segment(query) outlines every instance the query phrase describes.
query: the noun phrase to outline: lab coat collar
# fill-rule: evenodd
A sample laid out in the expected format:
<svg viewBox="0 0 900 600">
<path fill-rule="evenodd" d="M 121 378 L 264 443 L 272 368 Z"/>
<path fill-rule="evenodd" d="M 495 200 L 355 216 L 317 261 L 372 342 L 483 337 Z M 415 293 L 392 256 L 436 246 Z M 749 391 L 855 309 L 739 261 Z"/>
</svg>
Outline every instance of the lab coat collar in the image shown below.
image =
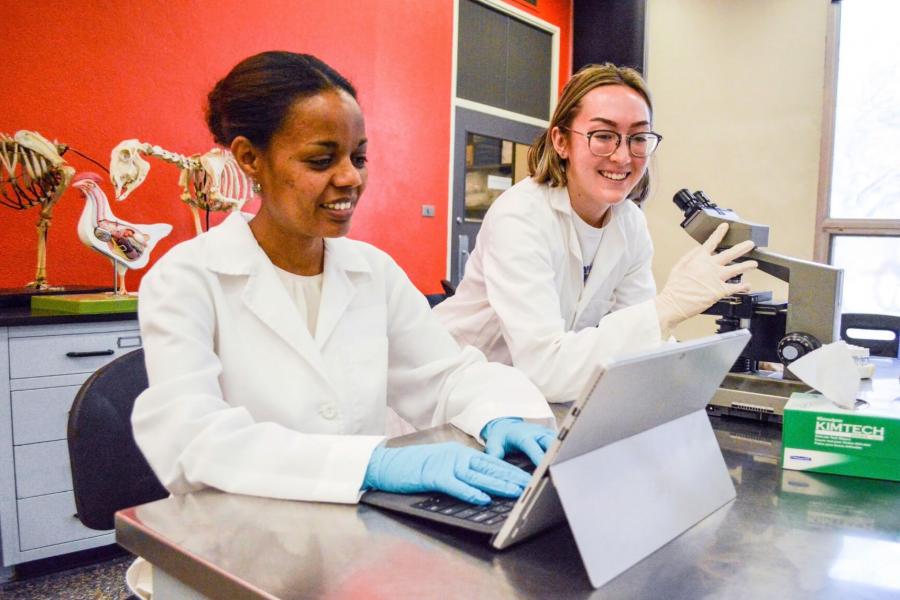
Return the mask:
<svg viewBox="0 0 900 600">
<path fill-rule="evenodd" d="M 580 275 L 582 272 L 582 259 L 580 246 L 577 237 L 572 220 L 574 215 L 569 196 L 567 187 L 563 186 L 550 187 L 548 184 L 549 202 L 552 208 L 566 217 L 563 220 L 568 226 L 565 233 L 567 238 L 567 249 L 569 253 L 569 265 L 571 270 L 577 270 Z"/>
<path fill-rule="evenodd" d="M 229 215 L 223 222 L 206 233 L 207 240 L 205 260 L 207 268 L 218 273 L 229 275 L 250 275 L 257 266 L 261 256 L 270 263 L 254 237 L 248 223 L 254 215 L 236 212 Z M 325 240 L 325 249 L 326 255 L 325 270 L 362 273 L 371 273 L 371 267 L 353 243 L 341 238 L 330 238 Z"/>
<path fill-rule="evenodd" d="M 260 255 L 265 256 L 255 239 L 249 227 L 248 222 L 252 215 L 238 212 L 233 212 L 221 224 L 210 229 L 207 233 L 203 234 L 206 240 L 204 261 L 207 268 L 215 272 L 226 275 L 249 275 L 260 260 Z"/>
<path fill-rule="evenodd" d="M 596 293 L 620 259 L 626 248 L 626 237 L 623 223 L 624 213 L 628 208 L 625 203 L 632 200 L 626 200 L 610 208 L 612 212 L 596 255 L 604 258 L 601 262 L 594 261 L 590 275 L 580 296 L 572 320 L 573 324 L 588 306 Z M 553 209 L 565 215 L 568 226 L 568 248 L 570 256 L 569 265 L 573 277 L 583 278 L 583 259 L 573 221 L 577 216 L 572 209 L 567 187 L 550 187 L 550 203 Z"/>
<path fill-rule="evenodd" d="M 305 320 L 300 317 L 292 300 L 277 274 L 275 268 L 254 237 L 247 222 L 252 215 L 232 214 L 223 223 L 206 233 L 207 239 L 205 260 L 207 268 L 221 274 L 248 277 L 241 299 L 247 308 L 313 366 L 315 371 L 327 378 L 321 350 L 355 295 L 358 281 L 371 279 L 371 267 L 354 243 L 343 239 L 326 239 L 323 284 L 315 339 L 311 336 Z"/>
<path fill-rule="evenodd" d="M 325 252 L 323 286 L 315 339 L 319 349 L 324 346 L 356 294 L 357 284 L 372 279 L 371 266 L 365 259 L 357 246 L 352 241 L 342 238 L 327 238 L 325 242 Z"/>
<path fill-rule="evenodd" d="M 623 223 L 625 210 L 629 208 L 623 204 L 632 200 L 625 200 L 624 202 L 611 207 L 612 214 L 601 239 L 596 256 L 601 256 L 602 260 L 594 260 L 591 271 L 577 306 L 575 315 L 576 321 L 590 303 L 594 296 L 608 278 L 612 269 L 619 263 L 627 245 L 627 241 Z"/>
</svg>

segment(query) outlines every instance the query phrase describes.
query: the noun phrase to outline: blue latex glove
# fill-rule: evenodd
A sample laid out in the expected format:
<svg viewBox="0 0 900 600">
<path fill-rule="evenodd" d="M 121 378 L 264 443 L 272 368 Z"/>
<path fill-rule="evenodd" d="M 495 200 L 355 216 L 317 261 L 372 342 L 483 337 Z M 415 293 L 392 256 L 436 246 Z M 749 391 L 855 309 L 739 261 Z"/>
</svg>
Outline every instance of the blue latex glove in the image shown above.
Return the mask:
<svg viewBox="0 0 900 600">
<path fill-rule="evenodd" d="M 458 443 L 447 443 L 419 445 L 396 448 L 377 447 L 373 452 L 368 465 L 363 484 L 364 489 L 371 488 L 389 492 L 408 493 L 439 491 L 469 503 L 484 505 L 490 503 L 490 498 L 485 492 L 498 496 L 514 498 L 520 495 L 531 479 L 529 474 L 503 461 Z"/>
<path fill-rule="evenodd" d="M 526 454 L 536 466 L 542 461 L 546 451 L 557 435 L 552 429 L 535 424 L 526 422 L 522 419 L 517 417 L 505 417 L 492 420 L 485 425 L 481 432 L 481 436 L 485 441 L 485 452 L 489 455 L 502 459 L 509 451 L 518 450 Z"/>
</svg>

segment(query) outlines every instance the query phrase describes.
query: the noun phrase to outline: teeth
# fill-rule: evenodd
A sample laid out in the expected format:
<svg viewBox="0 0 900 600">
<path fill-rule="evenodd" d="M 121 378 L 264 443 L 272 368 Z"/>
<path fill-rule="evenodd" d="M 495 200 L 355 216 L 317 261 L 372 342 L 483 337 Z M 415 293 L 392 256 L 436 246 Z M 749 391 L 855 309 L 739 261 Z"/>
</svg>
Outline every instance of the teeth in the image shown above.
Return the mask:
<svg viewBox="0 0 900 600">
<path fill-rule="evenodd" d="M 349 201 L 341 201 L 343 202 L 328 203 L 321 205 L 327 209 L 338 210 L 349 210 L 353 204 Z"/>
<path fill-rule="evenodd" d="M 607 178 L 612 180 L 619 181 L 623 180 L 627 177 L 627 173 L 617 173 L 605 171 L 600 171 L 601 175 Z"/>
</svg>

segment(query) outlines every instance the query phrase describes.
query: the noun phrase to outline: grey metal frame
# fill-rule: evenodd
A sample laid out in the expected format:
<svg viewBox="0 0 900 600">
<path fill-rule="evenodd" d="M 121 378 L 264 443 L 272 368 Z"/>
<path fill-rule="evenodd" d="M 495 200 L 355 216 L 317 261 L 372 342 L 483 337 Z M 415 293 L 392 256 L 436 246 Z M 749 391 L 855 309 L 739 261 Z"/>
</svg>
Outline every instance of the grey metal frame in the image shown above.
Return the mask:
<svg viewBox="0 0 900 600">
<path fill-rule="evenodd" d="M 826 90 L 823 106 L 822 133 L 820 151 L 819 183 L 814 252 L 814 261 L 826 263 L 830 261 L 832 238 L 837 235 L 884 236 L 900 236 L 900 219 L 837 219 L 829 217 L 832 175 L 840 42 L 840 23 L 841 5 L 838 1 L 830 4 L 826 46 L 825 75 Z"/>
</svg>

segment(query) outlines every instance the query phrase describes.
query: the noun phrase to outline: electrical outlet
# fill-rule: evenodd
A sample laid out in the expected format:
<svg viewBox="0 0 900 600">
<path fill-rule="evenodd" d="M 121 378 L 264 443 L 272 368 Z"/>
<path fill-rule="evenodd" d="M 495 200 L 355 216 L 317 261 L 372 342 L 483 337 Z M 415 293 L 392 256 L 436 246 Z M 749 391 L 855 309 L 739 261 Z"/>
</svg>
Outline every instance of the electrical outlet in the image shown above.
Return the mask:
<svg viewBox="0 0 900 600">
<path fill-rule="evenodd" d="M 435 209 L 434 205 L 422 205 L 422 216 L 427 217 L 435 217 Z"/>
</svg>

